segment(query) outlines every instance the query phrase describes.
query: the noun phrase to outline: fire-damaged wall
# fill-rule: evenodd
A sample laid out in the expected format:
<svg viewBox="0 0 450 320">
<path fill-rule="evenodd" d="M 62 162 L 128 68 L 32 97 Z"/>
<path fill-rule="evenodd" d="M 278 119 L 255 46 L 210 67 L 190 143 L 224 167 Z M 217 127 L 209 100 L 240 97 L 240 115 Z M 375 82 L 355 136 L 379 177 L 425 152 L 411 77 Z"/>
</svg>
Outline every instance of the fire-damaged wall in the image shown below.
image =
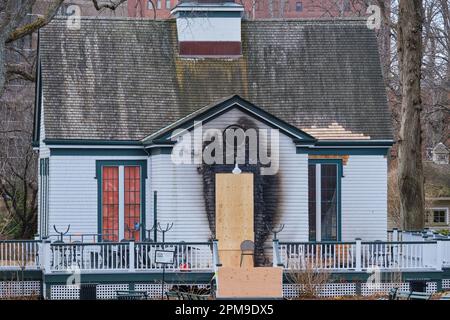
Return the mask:
<svg viewBox="0 0 450 320">
<path fill-rule="evenodd" d="M 254 164 L 249 163 L 249 140 L 245 140 L 245 163 L 238 166 L 244 172 L 253 173 L 254 179 L 254 200 L 255 264 L 259 267 L 270 263 L 264 253 L 264 244 L 270 235 L 274 221 L 280 220 L 276 216 L 278 212 L 279 202 L 280 181 L 278 173 L 274 175 L 261 175 L 261 169 L 262 165 L 260 159 Z M 216 174 L 221 173 L 231 173 L 234 168 L 234 164 L 206 164 L 204 161 L 198 171 L 202 175 L 205 207 L 211 233 L 215 236 L 215 198 L 216 194 L 215 189 L 215 182 Z M 233 127 L 243 129 L 241 130 L 253 129 L 258 130 L 257 124 L 247 117 L 241 117 Z M 270 149 L 260 144 L 262 139 L 257 138 L 259 148 L 263 147 L 267 151 L 270 158 Z M 205 148 L 212 142 L 204 143 Z M 223 159 L 222 163 L 225 163 L 225 155 L 222 155 Z M 236 152 L 235 148 L 232 152 Z"/>
</svg>

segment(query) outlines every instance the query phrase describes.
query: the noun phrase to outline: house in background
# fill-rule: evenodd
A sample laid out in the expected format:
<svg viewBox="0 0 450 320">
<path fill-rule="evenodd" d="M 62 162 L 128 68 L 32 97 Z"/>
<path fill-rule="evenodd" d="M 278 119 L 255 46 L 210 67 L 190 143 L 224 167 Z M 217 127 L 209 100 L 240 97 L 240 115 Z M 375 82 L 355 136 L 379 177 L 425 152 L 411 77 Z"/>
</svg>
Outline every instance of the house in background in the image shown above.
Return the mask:
<svg viewBox="0 0 450 320">
<path fill-rule="evenodd" d="M 448 148 L 442 143 L 439 143 L 433 148 L 432 153 L 432 161 L 436 164 L 441 164 L 446 165 L 444 164 L 449 164 L 449 156 L 450 152 Z"/>
<path fill-rule="evenodd" d="M 450 230 L 450 175 L 449 154 L 449 150 L 443 143 L 439 143 L 431 150 L 431 160 L 424 162 L 425 187 L 427 212 L 426 217 L 426 226 L 434 230 Z"/>
</svg>

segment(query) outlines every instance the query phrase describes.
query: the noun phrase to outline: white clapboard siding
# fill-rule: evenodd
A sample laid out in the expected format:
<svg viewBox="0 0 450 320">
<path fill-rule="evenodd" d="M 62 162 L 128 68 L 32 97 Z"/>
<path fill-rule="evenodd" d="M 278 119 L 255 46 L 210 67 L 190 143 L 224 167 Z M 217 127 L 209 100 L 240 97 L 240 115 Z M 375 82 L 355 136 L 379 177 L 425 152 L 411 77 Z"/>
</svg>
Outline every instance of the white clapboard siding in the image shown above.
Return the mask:
<svg viewBox="0 0 450 320">
<path fill-rule="evenodd" d="M 203 190 L 202 177 L 197 170 L 198 165 L 174 165 L 170 160 L 170 155 L 152 156 L 152 190 L 158 190 L 158 220 L 165 223 L 174 222 L 174 229 L 166 235 L 168 240 L 205 241 L 210 237 L 210 232 L 206 214 Z M 307 196 L 308 192 L 307 173 L 307 155 L 296 154 L 296 149 L 292 139 L 280 133 L 280 187 L 277 191 L 279 200 L 277 216 L 280 219 L 275 222 L 287 224 L 279 239 L 285 241 L 306 241 L 308 236 Z M 203 125 L 203 129 L 218 129 L 223 130 L 231 124 L 237 124 L 240 118 L 249 116 L 236 108 Z M 258 121 L 252 120 L 262 129 L 268 129 L 269 127 Z"/>
<path fill-rule="evenodd" d="M 378 240 L 386 240 L 387 234 L 387 159 L 383 156 L 354 156 L 352 155 L 344 169 L 344 177 L 342 180 L 342 240 L 349 241 L 359 238 L 367 241 Z"/>
<path fill-rule="evenodd" d="M 50 157 L 50 151 L 49 149 L 44 142 L 45 136 L 45 127 L 43 119 L 44 119 L 44 106 L 42 102 L 41 101 L 40 119 L 41 119 L 40 123 L 39 142 L 39 159 L 46 158 Z M 39 192 L 38 193 L 37 197 L 38 209 L 37 224 L 38 228 L 38 233 L 42 232 L 41 231 L 41 217 L 42 213 L 41 202 L 41 192 Z M 39 178 L 40 174 L 40 164 L 38 159 L 38 163 L 37 167 L 38 173 L 37 171 L 38 177 L 38 190 L 40 191 L 41 189 L 41 179 Z"/>
<path fill-rule="evenodd" d="M 173 229 L 166 234 L 166 241 L 207 241 L 210 237 L 210 232 L 205 209 L 201 176 L 197 171 L 197 165 L 176 165 L 172 163 L 170 154 L 159 154 L 151 157 L 151 185 L 152 191 L 158 191 L 157 221 L 164 227 L 168 223 L 173 223 Z M 161 234 L 158 234 L 158 240 L 162 241 Z"/>
<path fill-rule="evenodd" d="M 145 160 L 147 157 L 126 157 L 110 156 L 106 157 L 98 156 L 50 156 L 50 167 L 49 226 L 49 230 L 50 234 L 54 234 L 53 225 L 56 225 L 58 229 L 64 230 L 70 224 L 70 233 L 98 233 L 98 211 L 97 203 L 98 189 L 96 176 L 96 160 Z M 149 211 L 149 191 L 147 180 L 146 195 L 146 210 Z"/>
</svg>

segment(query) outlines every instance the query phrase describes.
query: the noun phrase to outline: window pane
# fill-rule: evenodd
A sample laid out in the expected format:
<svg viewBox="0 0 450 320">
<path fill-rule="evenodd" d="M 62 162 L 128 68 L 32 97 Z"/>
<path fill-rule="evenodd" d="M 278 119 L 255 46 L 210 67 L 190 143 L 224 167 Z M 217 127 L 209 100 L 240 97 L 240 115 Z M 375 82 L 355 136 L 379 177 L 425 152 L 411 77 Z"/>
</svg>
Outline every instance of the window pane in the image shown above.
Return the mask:
<svg viewBox="0 0 450 320">
<path fill-rule="evenodd" d="M 171 5 L 171 4 L 170 0 L 166 0 L 166 9 L 170 9 Z"/>
<path fill-rule="evenodd" d="M 119 171 L 117 166 L 113 167 L 108 167 L 104 166 L 102 172 L 102 238 L 105 240 L 114 241 L 118 241 L 119 235 L 119 198 L 118 173 Z"/>
<path fill-rule="evenodd" d="M 333 164 L 322 164 L 321 167 L 321 225 L 322 241 L 337 241 L 337 165 Z"/>
<path fill-rule="evenodd" d="M 433 213 L 433 219 L 434 223 L 446 223 L 446 210 L 434 210 Z"/>
<path fill-rule="evenodd" d="M 139 229 L 141 221 L 141 193 L 140 166 L 126 166 L 124 169 L 124 185 L 125 183 L 124 192 L 125 199 L 124 208 L 124 224 L 125 238 L 128 239 L 140 240 L 140 234 Z"/>
<path fill-rule="evenodd" d="M 316 241 L 316 165 L 309 165 L 308 176 L 308 195 L 309 201 L 308 199 L 309 209 L 309 241 Z"/>
</svg>

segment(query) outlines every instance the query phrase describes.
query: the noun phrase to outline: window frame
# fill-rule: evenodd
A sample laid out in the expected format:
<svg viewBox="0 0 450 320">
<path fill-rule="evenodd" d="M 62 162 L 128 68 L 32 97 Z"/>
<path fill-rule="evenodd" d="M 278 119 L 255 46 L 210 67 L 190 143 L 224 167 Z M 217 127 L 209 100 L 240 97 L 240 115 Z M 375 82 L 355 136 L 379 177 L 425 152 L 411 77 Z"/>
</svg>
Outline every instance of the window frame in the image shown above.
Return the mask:
<svg viewBox="0 0 450 320">
<path fill-rule="evenodd" d="M 332 164 L 337 166 L 337 180 L 336 182 L 337 186 L 336 215 L 337 213 L 336 222 L 336 237 L 337 237 L 336 241 L 341 241 L 342 235 L 341 213 L 342 203 L 342 189 L 343 167 L 343 163 L 342 159 L 309 159 L 308 162 L 308 206 L 308 240 L 310 241 L 317 242 L 317 229 L 316 232 L 316 240 L 309 240 L 309 232 L 310 234 L 309 227 L 309 165 L 315 165 Z M 315 185 L 316 189 L 316 195 L 317 193 L 317 185 Z M 322 190 L 318 191 L 321 195 Z M 318 214 L 316 210 L 316 216 Z"/>
<path fill-rule="evenodd" d="M 98 241 L 101 242 L 103 237 L 101 236 L 103 227 L 102 223 L 103 219 L 102 211 L 103 207 L 102 197 L 103 199 L 102 188 L 103 188 L 102 183 L 103 182 L 102 169 L 105 166 L 116 166 L 120 167 L 133 166 L 140 166 L 140 202 L 141 206 L 140 211 L 141 218 L 140 218 L 142 226 L 146 226 L 146 192 L 147 170 L 147 160 L 96 160 L 96 173 L 95 177 L 97 180 L 97 208 L 98 212 L 97 223 Z M 141 228 L 139 231 L 140 240 L 144 239 L 145 235 L 145 231 Z M 117 239 L 120 241 L 123 239 Z"/>
<path fill-rule="evenodd" d="M 441 225 L 441 226 L 450 224 L 449 223 L 449 208 L 445 207 L 433 207 L 429 209 L 431 213 L 430 219 L 431 217 L 431 223 L 434 225 Z M 436 211 L 444 211 L 444 222 L 435 222 L 435 215 Z"/>
</svg>

